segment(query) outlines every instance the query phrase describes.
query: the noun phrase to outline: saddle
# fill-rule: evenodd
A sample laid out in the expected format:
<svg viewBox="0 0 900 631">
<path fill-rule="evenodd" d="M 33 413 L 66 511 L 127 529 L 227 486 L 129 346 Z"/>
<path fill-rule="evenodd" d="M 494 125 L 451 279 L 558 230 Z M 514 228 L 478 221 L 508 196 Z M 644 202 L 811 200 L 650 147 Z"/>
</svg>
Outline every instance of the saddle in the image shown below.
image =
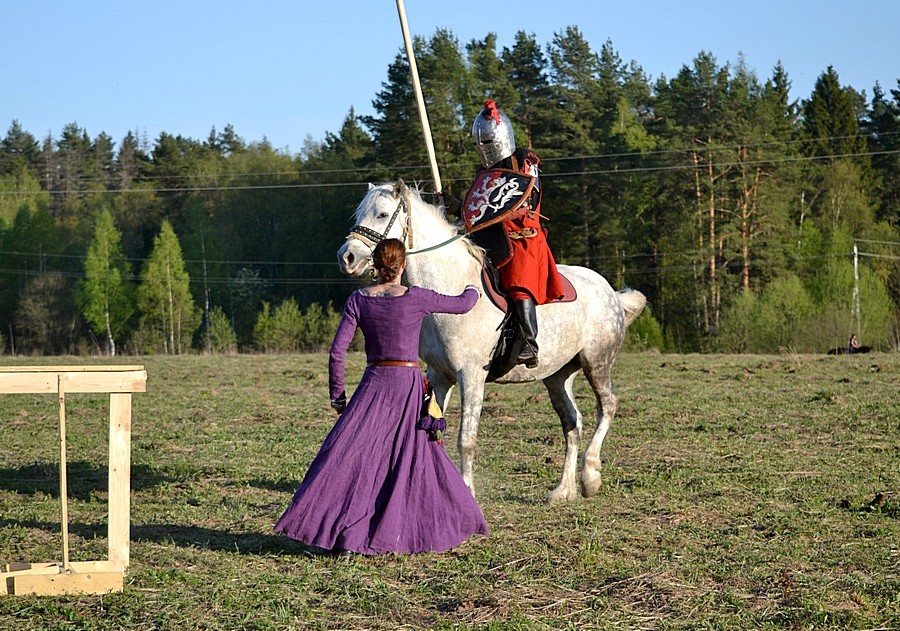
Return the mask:
<svg viewBox="0 0 900 631">
<path fill-rule="evenodd" d="M 512 370 L 516 365 L 516 359 L 524 344 L 524 338 L 514 310 L 509 309 L 510 305 L 507 293 L 502 284 L 499 272 L 490 259 L 486 256 L 481 277 L 484 293 L 496 307 L 504 313 L 504 317 L 498 328 L 500 334 L 497 342 L 492 352 L 492 359 L 487 367 L 488 373 L 486 382 L 493 382 Z M 571 302 L 577 299 L 577 293 L 573 285 L 565 276 L 559 273 L 563 283 L 564 293 L 562 298 L 553 301 L 553 303 Z"/>
</svg>

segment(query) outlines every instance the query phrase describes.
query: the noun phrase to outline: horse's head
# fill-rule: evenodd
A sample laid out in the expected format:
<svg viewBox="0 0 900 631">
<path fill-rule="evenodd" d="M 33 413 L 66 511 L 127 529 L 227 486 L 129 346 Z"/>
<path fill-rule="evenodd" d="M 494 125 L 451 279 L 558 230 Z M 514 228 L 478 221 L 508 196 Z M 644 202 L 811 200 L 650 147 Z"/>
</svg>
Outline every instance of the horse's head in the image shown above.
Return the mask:
<svg viewBox="0 0 900 631">
<path fill-rule="evenodd" d="M 355 224 L 342 247 L 338 251 L 339 266 L 345 274 L 357 276 L 363 274 L 371 265 L 371 255 L 377 243 L 386 238 L 397 238 L 405 243 L 409 224 L 410 205 L 408 188 L 401 178 L 393 184 L 369 185 L 369 190 L 357 208 L 355 214 Z"/>
</svg>

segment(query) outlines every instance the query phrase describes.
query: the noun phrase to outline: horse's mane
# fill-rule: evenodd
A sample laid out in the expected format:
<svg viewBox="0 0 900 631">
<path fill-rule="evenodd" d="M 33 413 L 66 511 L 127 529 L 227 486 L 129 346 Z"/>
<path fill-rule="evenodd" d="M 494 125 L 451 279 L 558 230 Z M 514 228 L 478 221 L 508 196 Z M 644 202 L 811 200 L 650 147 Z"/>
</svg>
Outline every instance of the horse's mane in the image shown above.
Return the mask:
<svg viewBox="0 0 900 631">
<path fill-rule="evenodd" d="M 465 231 L 465 225 L 462 221 L 452 224 L 447 219 L 444 207 L 431 204 L 423 199 L 421 192 L 417 183 L 406 187 L 411 201 L 420 211 L 428 214 L 429 218 L 440 224 L 446 225 L 448 229 L 457 234 Z M 376 197 L 375 192 L 379 192 L 393 194 L 395 183 L 382 183 L 371 190 L 357 209 L 356 216 L 357 223 L 362 214 L 373 204 Z M 485 250 L 471 241 L 469 237 L 465 236 L 458 240 L 466 249 L 469 255 L 476 259 L 479 265 L 484 265 Z"/>
</svg>

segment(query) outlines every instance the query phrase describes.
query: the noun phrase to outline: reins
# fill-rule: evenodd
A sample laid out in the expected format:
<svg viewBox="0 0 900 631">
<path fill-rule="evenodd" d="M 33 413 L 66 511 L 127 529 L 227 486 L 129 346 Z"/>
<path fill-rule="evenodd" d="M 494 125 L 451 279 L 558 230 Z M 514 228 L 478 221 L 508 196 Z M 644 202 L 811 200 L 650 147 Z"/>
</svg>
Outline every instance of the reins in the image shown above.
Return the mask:
<svg viewBox="0 0 900 631">
<path fill-rule="evenodd" d="M 416 250 L 408 250 L 406 253 L 407 256 L 415 254 L 423 253 L 435 250 L 445 246 L 466 236 L 467 233 L 461 231 L 451 238 L 433 246 Z"/>
<path fill-rule="evenodd" d="M 463 231 L 444 241 L 435 245 L 419 249 L 413 249 L 413 234 L 411 222 L 411 214 L 406 194 L 401 193 L 399 201 L 383 233 L 381 233 L 360 224 L 355 225 L 350 231 L 347 238 L 356 238 L 371 248 L 375 247 L 378 243 L 386 238 L 397 218 L 401 209 L 406 213 L 406 220 L 401 239 L 407 248 L 406 256 L 433 251 L 450 244 L 466 236 L 469 232 Z"/>
</svg>

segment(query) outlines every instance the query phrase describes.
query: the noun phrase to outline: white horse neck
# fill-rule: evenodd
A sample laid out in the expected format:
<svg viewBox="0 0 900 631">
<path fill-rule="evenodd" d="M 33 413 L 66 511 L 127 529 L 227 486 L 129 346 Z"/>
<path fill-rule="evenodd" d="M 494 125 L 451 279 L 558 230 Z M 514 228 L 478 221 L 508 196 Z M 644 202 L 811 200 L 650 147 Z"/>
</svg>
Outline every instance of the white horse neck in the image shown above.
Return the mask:
<svg viewBox="0 0 900 631">
<path fill-rule="evenodd" d="M 458 294 L 469 284 L 478 284 L 482 261 L 473 254 L 468 244 L 462 239 L 452 240 L 456 233 L 455 228 L 447 222 L 439 211 L 411 193 L 409 197 L 410 211 L 410 223 L 413 244 L 408 255 L 406 273 L 409 283 L 447 294 Z M 441 246 L 431 250 L 427 249 L 434 246 Z"/>
</svg>

